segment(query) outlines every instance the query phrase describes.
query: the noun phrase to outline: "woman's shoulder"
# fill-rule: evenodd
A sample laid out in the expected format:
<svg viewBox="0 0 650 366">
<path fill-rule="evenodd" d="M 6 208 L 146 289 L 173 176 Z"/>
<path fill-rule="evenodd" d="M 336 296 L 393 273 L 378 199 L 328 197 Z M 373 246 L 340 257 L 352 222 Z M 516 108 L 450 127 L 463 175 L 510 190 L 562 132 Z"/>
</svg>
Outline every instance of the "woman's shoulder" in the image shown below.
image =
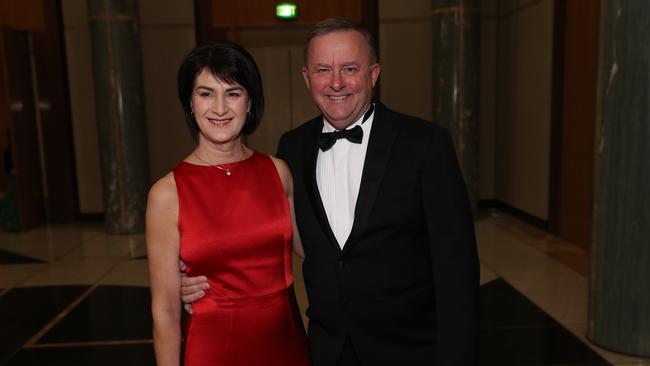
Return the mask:
<svg viewBox="0 0 650 366">
<path fill-rule="evenodd" d="M 158 204 L 166 206 L 170 205 L 177 204 L 177 196 L 176 183 L 174 177 L 173 172 L 169 172 L 153 184 L 149 191 L 148 199 L 150 204 L 155 203 L 153 204 L 159 205 Z"/>
<path fill-rule="evenodd" d="M 269 155 L 267 155 L 273 163 L 277 171 L 282 183 L 282 185 L 286 193 L 290 192 L 292 185 L 292 176 L 289 168 L 285 161 L 279 158 Z"/>
<path fill-rule="evenodd" d="M 285 161 L 281 159 L 271 155 L 267 155 L 271 160 L 275 166 L 278 171 L 283 170 L 289 172 L 289 170 L 288 166 Z"/>
</svg>

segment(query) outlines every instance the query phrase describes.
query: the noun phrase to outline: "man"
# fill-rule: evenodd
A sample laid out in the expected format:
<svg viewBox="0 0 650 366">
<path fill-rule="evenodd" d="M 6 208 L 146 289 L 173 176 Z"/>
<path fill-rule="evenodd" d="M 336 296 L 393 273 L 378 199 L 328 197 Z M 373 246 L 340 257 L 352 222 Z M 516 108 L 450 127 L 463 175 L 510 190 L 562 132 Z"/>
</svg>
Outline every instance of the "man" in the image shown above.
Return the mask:
<svg viewBox="0 0 650 366">
<path fill-rule="evenodd" d="M 471 214 L 463 181 L 449 134 L 438 125 L 392 111 L 372 99 L 380 68 L 370 34 L 356 23 L 343 19 L 328 19 L 316 25 L 309 33 L 302 74 L 313 99 L 322 115 L 283 135 L 279 143 L 278 156 L 287 162 L 293 174 L 295 213 L 305 255 L 303 274 L 310 306 L 306 312 L 310 320 L 308 329 L 313 365 L 451 365 L 468 366 L 477 364 L 478 326 L 478 262 Z M 192 292 L 194 282 L 186 281 L 184 292 Z"/>
</svg>

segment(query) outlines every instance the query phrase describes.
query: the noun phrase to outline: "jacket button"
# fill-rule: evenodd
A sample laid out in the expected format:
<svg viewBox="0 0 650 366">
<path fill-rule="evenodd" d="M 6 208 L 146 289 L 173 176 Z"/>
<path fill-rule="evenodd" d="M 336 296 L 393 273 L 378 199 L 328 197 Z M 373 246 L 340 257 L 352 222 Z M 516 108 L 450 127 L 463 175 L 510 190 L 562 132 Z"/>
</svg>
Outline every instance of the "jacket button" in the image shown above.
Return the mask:
<svg viewBox="0 0 650 366">
<path fill-rule="evenodd" d="M 341 270 L 344 266 L 344 262 L 343 260 L 339 260 L 338 263 L 339 270 L 340 268 Z"/>
</svg>

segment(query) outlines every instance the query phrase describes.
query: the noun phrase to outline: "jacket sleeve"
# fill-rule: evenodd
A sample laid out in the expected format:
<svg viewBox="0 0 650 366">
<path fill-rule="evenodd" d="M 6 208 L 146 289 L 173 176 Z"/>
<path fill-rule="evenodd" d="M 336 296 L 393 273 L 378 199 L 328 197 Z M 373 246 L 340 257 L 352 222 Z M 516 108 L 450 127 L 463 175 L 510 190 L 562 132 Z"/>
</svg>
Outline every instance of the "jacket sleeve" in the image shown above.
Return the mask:
<svg viewBox="0 0 650 366">
<path fill-rule="evenodd" d="M 437 335 L 436 366 L 470 366 L 478 364 L 479 290 L 479 265 L 474 230 L 473 218 L 464 181 L 449 132 L 441 128 L 435 128 L 431 136 L 431 141 L 427 146 L 423 161 L 422 188 L 434 279 Z"/>
<path fill-rule="evenodd" d="M 287 146 L 286 139 L 287 141 L 286 133 L 280 137 L 278 144 L 276 155 L 279 158 L 286 161 L 287 157 Z"/>
</svg>

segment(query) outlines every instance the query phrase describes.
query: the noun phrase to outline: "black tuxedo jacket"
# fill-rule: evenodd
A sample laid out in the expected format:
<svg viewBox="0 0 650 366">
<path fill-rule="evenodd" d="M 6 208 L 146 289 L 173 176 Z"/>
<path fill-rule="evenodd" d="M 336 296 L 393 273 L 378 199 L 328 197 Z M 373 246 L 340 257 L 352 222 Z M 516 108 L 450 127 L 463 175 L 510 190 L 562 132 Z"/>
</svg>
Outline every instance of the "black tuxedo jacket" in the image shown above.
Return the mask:
<svg viewBox="0 0 650 366">
<path fill-rule="evenodd" d="M 450 137 L 446 130 L 432 123 L 392 111 L 377 103 L 364 165 L 352 231 L 342 251 L 329 225 L 316 182 L 317 139 L 322 129 L 322 116 L 282 135 L 277 155 L 287 162 L 293 174 L 296 218 L 305 252 L 303 272 L 309 303 L 307 314 L 310 320 L 308 329 L 313 365 L 335 366 L 345 340 L 349 336 L 362 365 L 448 365 L 469 366 L 477 364 L 478 332 L 478 262 L 472 218 L 465 187 Z"/>
</svg>

